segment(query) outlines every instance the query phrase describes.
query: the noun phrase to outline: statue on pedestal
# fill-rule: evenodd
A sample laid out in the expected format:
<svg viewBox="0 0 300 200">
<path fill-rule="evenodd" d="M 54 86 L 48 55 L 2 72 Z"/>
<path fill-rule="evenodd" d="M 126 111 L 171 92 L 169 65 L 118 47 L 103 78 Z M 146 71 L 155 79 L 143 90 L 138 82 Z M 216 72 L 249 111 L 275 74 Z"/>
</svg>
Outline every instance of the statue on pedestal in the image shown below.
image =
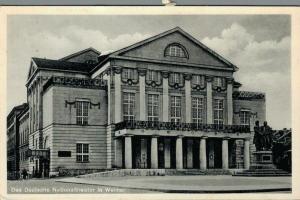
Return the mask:
<svg viewBox="0 0 300 200">
<path fill-rule="evenodd" d="M 258 151 L 263 151 L 261 150 L 268 151 L 272 149 L 272 131 L 271 127 L 268 126 L 266 121 L 265 121 L 263 126 L 259 126 L 259 121 L 256 121 L 255 124 L 254 130 L 255 134 L 254 136 L 253 143 L 255 144 L 257 152 Z"/>
</svg>

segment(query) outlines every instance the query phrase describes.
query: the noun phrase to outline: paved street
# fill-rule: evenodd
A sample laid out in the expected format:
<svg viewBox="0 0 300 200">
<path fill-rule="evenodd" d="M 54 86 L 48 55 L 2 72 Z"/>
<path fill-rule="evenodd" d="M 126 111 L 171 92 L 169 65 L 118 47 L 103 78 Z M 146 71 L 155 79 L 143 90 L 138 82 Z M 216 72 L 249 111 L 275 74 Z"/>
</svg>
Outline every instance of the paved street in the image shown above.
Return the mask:
<svg viewBox="0 0 300 200">
<path fill-rule="evenodd" d="M 149 190 L 163 192 L 189 192 L 193 193 L 210 192 L 222 193 L 223 192 L 260 192 L 279 191 L 283 191 L 290 190 L 291 186 L 291 177 L 240 177 L 228 175 L 224 175 L 220 176 L 137 176 L 115 177 L 82 178 L 69 178 L 58 180 L 65 182 L 92 184 L 125 188 Z"/>
<path fill-rule="evenodd" d="M 14 181 L 8 181 L 8 193 L 131 193 L 168 192 L 175 193 L 173 192 L 202 193 L 211 193 L 234 192 L 279 192 L 283 191 L 285 194 L 291 187 L 291 177 L 236 177 L 225 175 L 221 176 L 137 176 L 115 177 L 82 178 L 71 177 L 67 178 L 43 179 L 37 179 Z"/>
<path fill-rule="evenodd" d="M 8 181 L 7 188 L 8 193 L 44 193 L 147 193 L 152 192 L 148 190 L 126 189 L 117 187 L 105 186 L 93 185 L 87 184 L 69 183 L 57 182 L 57 180 L 61 180 L 61 178 L 57 178 L 53 179 L 34 179 L 26 180 Z"/>
</svg>

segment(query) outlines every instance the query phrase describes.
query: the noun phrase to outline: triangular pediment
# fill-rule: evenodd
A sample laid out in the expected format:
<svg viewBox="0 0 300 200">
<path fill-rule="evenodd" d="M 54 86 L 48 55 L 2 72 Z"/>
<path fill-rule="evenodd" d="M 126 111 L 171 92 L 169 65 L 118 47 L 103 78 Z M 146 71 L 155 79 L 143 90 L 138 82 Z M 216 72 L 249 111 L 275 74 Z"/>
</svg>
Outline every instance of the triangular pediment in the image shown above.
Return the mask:
<svg viewBox="0 0 300 200">
<path fill-rule="evenodd" d="M 175 28 L 157 35 L 122 49 L 117 51 L 112 54 L 112 56 L 119 56 L 126 57 L 147 59 L 152 60 L 158 60 L 172 62 L 181 62 L 189 64 L 198 65 L 214 66 L 215 67 L 230 68 L 236 70 L 237 67 L 221 56 L 212 50 L 190 35 L 180 28 L 178 27 Z M 172 44 L 177 44 L 183 47 L 187 53 L 187 58 L 179 58 L 173 57 L 166 55 L 166 48 Z"/>
<path fill-rule="evenodd" d="M 37 67 L 34 61 L 33 60 L 32 58 L 30 65 L 28 74 L 27 79 L 28 80 L 30 78 L 37 68 Z"/>
</svg>

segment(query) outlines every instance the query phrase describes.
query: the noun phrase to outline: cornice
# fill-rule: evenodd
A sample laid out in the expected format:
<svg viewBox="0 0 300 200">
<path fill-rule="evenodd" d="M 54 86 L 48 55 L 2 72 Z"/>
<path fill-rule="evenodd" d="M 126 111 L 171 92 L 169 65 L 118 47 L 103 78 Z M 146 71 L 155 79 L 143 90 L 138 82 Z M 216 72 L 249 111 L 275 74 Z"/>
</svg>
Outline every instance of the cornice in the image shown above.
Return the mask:
<svg viewBox="0 0 300 200">
<path fill-rule="evenodd" d="M 225 67 L 221 66 L 217 66 L 201 64 L 188 63 L 178 62 L 174 62 L 161 60 L 151 59 L 142 58 L 123 56 L 111 56 L 111 58 L 123 60 L 136 61 L 140 61 L 150 63 L 160 64 L 164 64 L 180 66 L 184 66 L 191 67 L 196 68 L 194 67 L 205 69 L 211 69 L 219 71 L 228 71 L 232 72 L 236 71 L 232 68 Z"/>
</svg>

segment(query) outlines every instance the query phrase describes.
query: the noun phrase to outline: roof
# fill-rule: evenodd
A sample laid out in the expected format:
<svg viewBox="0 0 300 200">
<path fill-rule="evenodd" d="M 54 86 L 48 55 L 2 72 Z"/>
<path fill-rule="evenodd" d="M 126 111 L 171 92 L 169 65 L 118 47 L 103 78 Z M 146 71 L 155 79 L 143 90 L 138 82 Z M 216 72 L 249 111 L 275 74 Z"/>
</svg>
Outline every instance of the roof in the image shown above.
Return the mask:
<svg viewBox="0 0 300 200">
<path fill-rule="evenodd" d="M 87 73 L 91 71 L 95 66 L 97 64 L 89 64 L 85 63 L 71 62 L 59 60 L 54 60 L 42 58 L 37 58 L 35 57 L 31 59 L 34 61 L 38 68 L 47 69 L 63 70 L 68 71 L 74 71 Z"/>
<path fill-rule="evenodd" d="M 23 103 L 23 104 L 13 107 L 13 108 L 8 115 L 7 118 L 8 119 L 14 115 L 19 113 L 14 113 L 16 112 L 20 112 L 25 109 L 26 109 L 27 106 L 28 108 L 28 103 Z"/>
<path fill-rule="evenodd" d="M 89 48 L 82 50 L 78 52 L 76 52 L 67 56 L 64 57 L 58 60 L 63 60 L 61 61 L 66 60 L 67 60 L 74 57 L 89 51 L 92 51 L 99 55 L 102 53 L 98 51 L 92 47 L 89 47 Z"/>
<path fill-rule="evenodd" d="M 264 100 L 265 98 L 265 93 L 254 92 L 246 91 L 236 91 L 234 92 L 233 93 L 233 97 L 234 99 L 243 100 L 261 99 Z"/>
<path fill-rule="evenodd" d="M 243 85 L 239 82 L 235 81 L 234 82 L 233 86 L 236 88 L 238 88 L 242 86 Z"/>
<path fill-rule="evenodd" d="M 155 40 L 163 37 L 170 34 L 175 32 L 179 32 L 189 39 L 197 45 L 206 51 L 214 56 L 222 62 L 229 66 L 231 66 L 236 72 L 238 69 L 238 67 L 237 67 L 226 59 L 199 41 L 189 34 L 179 27 L 175 27 L 175 28 L 169 30 L 156 35 L 131 45 L 118 50 L 111 53 L 109 56 L 116 56 L 138 47 Z M 95 68 L 94 70 L 96 70 L 96 68 L 101 68 L 102 65 L 105 64 L 105 61 L 101 62 L 99 62 L 99 63 Z"/>
</svg>

